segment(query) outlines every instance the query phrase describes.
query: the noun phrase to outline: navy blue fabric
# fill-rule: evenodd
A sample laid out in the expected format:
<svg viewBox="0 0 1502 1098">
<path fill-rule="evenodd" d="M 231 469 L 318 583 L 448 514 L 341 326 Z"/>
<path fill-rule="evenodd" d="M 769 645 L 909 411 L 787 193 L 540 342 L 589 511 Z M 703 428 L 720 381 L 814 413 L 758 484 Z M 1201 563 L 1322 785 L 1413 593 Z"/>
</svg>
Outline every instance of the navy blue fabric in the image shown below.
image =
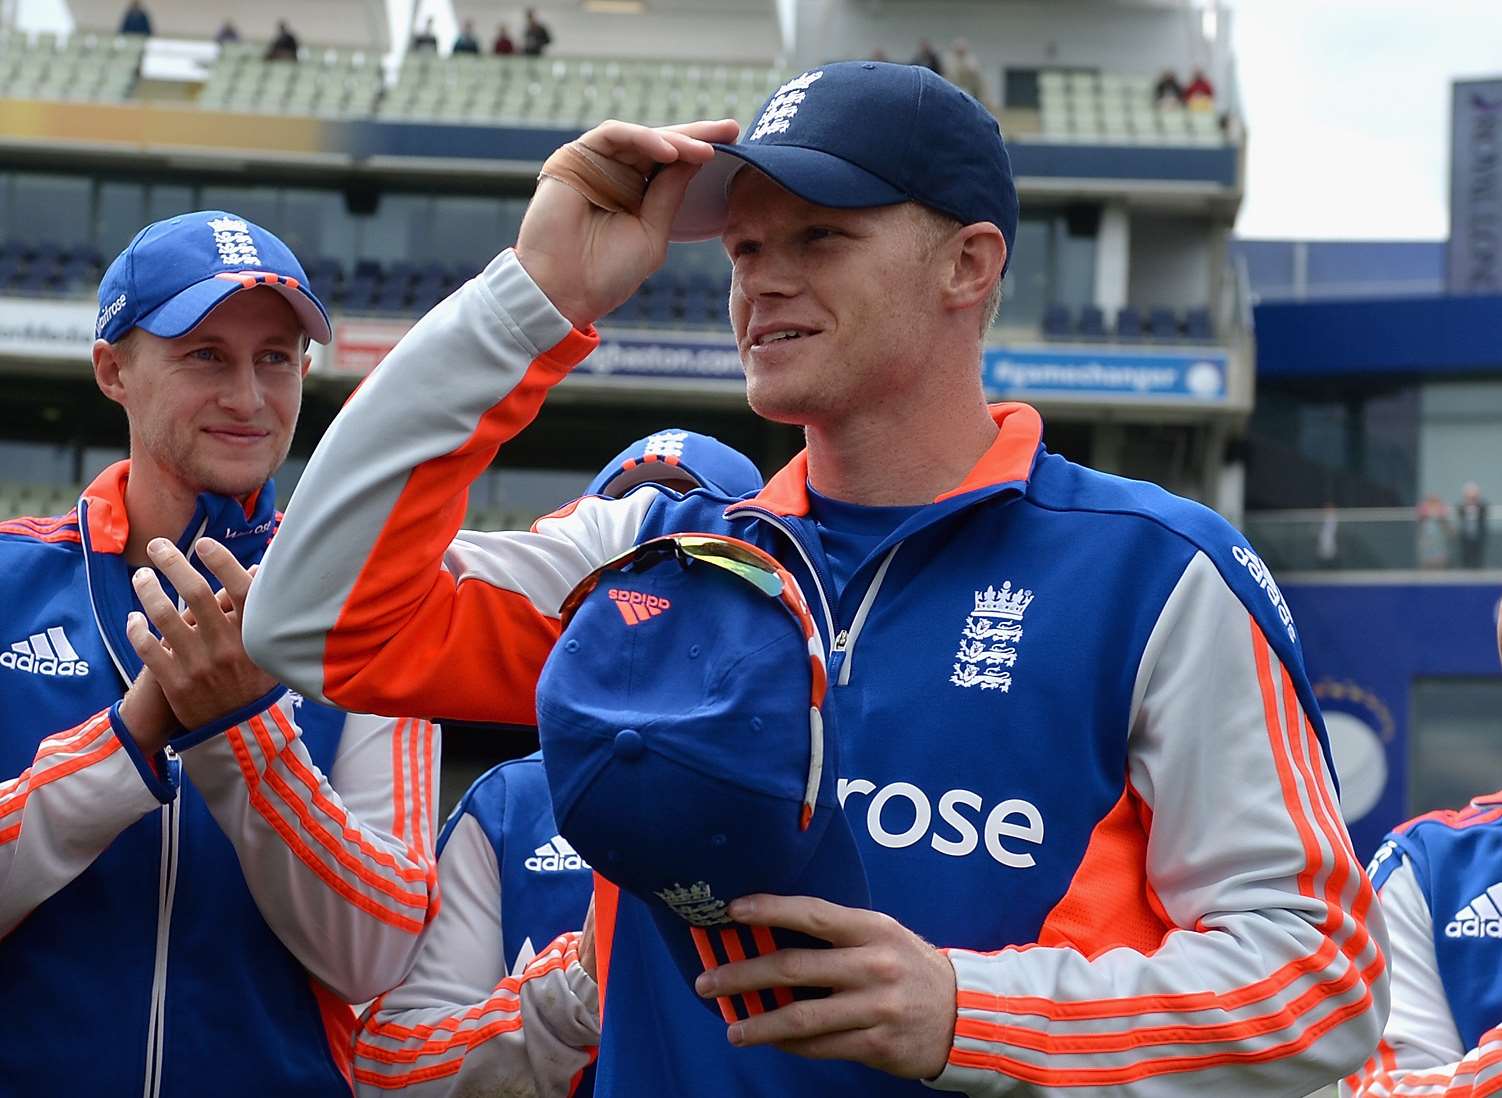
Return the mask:
<svg viewBox="0 0 1502 1098">
<path fill-rule="evenodd" d="M 675 530 L 725 531 L 777 555 L 829 614 L 816 610 L 824 643 L 849 626 L 885 551 L 900 542 L 846 665 L 836 656 L 830 706 L 842 732 L 838 792 L 866 869 L 873 905 L 938 945 L 992 950 L 1036 941 L 1041 924 L 1073 882 L 1093 829 L 1124 795 L 1132 692 L 1147 640 L 1190 561 L 1203 552 L 1276 650 L 1323 742 L 1323 724 L 1303 667 L 1297 633 L 1276 586 L 1241 535 L 1210 510 L 1157 488 L 1091 471 L 1040 449 L 1028 480 L 989 486 L 925 507 L 878 544 L 835 597 L 812 520 L 712 497 L 702 492 L 654 503 L 639 539 Z M 784 1074 L 775 1053 L 734 1050 L 681 982 L 661 974 L 672 964 L 653 936 L 646 908 L 623 894 L 614 939 L 599 1067 L 601 1092 L 624 1098 L 672 1093 L 915 1096 L 928 1089 L 846 1064 L 798 1064 Z M 979 604 L 1024 597 L 1028 597 L 1005 690 L 997 676 L 968 672 L 966 632 Z"/>
<path fill-rule="evenodd" d="M 245 884 L 235 852 L 191 782 L 174 760 L 163 780 L 178 791 L 175 799 L 126 828 L 81 875 L 38 907 L 0 943 L 0 971 L 9 1000 L 26 1008 L 9 1011 L 0 1039 L 0 1095 L 140 1093 L 147 1059 L 164 824 L 176 815 L 178 870 L 170 915 L 162 1098 L 202 1094 L 209 1078 L 216 1094 L 249 1098 L 271 1094 L 316 1098 L 349 1095 L 348 1087 L 331 1054 L 309 975 L 267 927 Z M 0 668 L 0 704 L 8 716 L 0 730 L 0 776 L 16 776 L 29 765 L 41 740 L 117 703 L 126 688 L 112 661 L 135 673 L 139 664 L 124 636 L 124 615 L 138 608 L 121 556 L 88 549 L 87 500 L 81 521 L 62 528 L 79 530 L 84 544 L 0 533 L 0 604 L 5 607 L 6 643 L 54 626 L 61 626 L 86 669 L 66 678 Z M 249 519 L 238 501 L 205 495 L 178 544 L 188 549 L 201 533 L 217 537 L 247 566 L 262 557 L 274 527 L 274 485 L 266 484 Z M 302 741 L 323 773 L 331 769 L 343 728 L 343 713 L 295 699 Z"/>
<path fill-rule="evenodd" d="M 1000 230 L 1007 243 L 1007 264 L 1011 261 L 1018 220 L 1018 201 L 1009 155 L 994 116 L 974 98 L 927 68 L 870 61 L 828 63 L 786 83 L 770 95 L 738 142 L 714 147 L 735 160 L 696 176 L 673 232 L 676 240 L 718 234 L 723 221 L 726 182 L 737 161 L 750 163 L 797 196 L 817 205 L 844 209 L 888 205 L 911 200 L 967 223 L 990 222 Z"/>
<path fill-rule="evenodd" d="M 242 282 L 215 277 L 221 274 L 252 271 L 274 276 L 266 282 L 278 286 L 296 311 L 310 339 L 327 343 L 331 330 L 327 311 L 312 291 L 304 269 L 290 249 L 272 233 L 230 212 L 210 210 L 184 214 L 143 227 L 108 267 L 99 285 L 96 337 L 114 343 L 137 325 L 163 338 L 174 338 L 191 330 L 226 297 L 246 287 Z M 295 280 L 296 288 L 290 288 L 287 279 Z"/>
<path fill-rule="evenodd" d="M 1403 855 L 1409 861 L 1431 914 L 1437 969 L 1464 1048 L 1477 1048 L 1484 1033 L 1502 1021 L 1502 918 L 1496 915 L 1502 904 L 1502 793 L 1476 800 L 1467 811 L 1434 813 L 1393 831 L 1374 859 L 1374 883 L 1379 889 Z"/>
<path fill-rule="evenodd" d="M 807 488 L 811 517 L 815 524 L 820 546 L 836 593 L 843 593 L 853 573 L 891 533 L 920 511 L 922 507 L 868 507 L 826 497 L 814 490 L 810 484 Z"/>
<path fill-rule="evenodd" d="M 593 890 L 591 866 L 579 856 L 550 858 L 542 849 L 554 843 L 559 831 L 553 812 L 540 752 L 495 766 L 474 782 L 450 816 L 437 843 L 440 860 L 455 825 L 466 815 L 475 819 L 493 848 L 499 873 L 502 923 L 502 952 L 506 973 L 514 972 L 524 949 L 529 955 L 541 951 L 562 933 L 582 928 Z M 574 1093 L 577 1098 L 586 1098 L 593 1093 L 594 1068 L 591 1064 Z"/>
</svg>

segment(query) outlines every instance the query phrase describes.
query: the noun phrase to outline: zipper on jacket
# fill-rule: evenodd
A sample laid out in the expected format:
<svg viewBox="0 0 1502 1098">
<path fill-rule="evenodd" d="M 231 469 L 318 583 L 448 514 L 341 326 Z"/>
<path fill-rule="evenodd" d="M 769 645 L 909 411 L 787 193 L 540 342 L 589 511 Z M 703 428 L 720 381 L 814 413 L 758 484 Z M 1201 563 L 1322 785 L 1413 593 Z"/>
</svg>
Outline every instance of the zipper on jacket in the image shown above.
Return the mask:
<svg viewBox="0 0 1502 1098">
<path fill-rule="evenodd" d="M 850 681 L 854 647 L 863 628 L 892 561 L 903 543 L 899 541 L 886 553 L 866 589 L 848 628 L 840 631 L 831 652 L 831 661 L 829 669 L 830 680 L 839 686 L 848 685 Z"/>
<path fill-rule="evenodd" d="M 756 507 L 750 507 L 745 510 L 755 517 L 767 522 L 784 532 L 797 550 L 813 578 L 831 639 L 827 653 L 829 681 L 836 685 L 849 685 L 854 647 L 893 559 L 903 543 L 899 542 L 889 549 L 865 591 L 848 628 L 836 629 L 829 599 L 826 593 L 824 579 L 796 533 L 789 525 L 773 514 Z"/>
<path fill-rule="evenodd" d="M 836 637 L 836 630 L 830 601 L 827 594 L 824 578 L 793 528 L 773 513 L 754 506 L 744 509 L 752 516 L 768 523 L 783 532 L 792 543 L 799 554 L 813 579 L 827 629 L 827 634 L 832 644 Z"/>
<path fill-rule="evenodd" d="M 162 850 L 159 874 L 159 894 L 157 928 L 143 1090 L 143 1098 L 158 1098 L 161 1092 L 164 1062 L 165 1012 L 166 1007 L 168 952 L 172 909 L 174 901 L 180 843 L 178 833 L 180 817 L 179 802 L 175 799 L 162 807 Z"/>
<path fill-rule="evenodd" d="M 143 1098 L 156 1098 L 160 1095 L 165 1067 L 164 1044 L 171 920 L 174 903 L 180 844 L 179 828 L 181 816 L 179 799 L 175 798 L 163 808 L 163 849 L 161 862 L 156 947 L 153 974 L 150 1023 L 148 1029 L 146 1074 Z M 190 541 L 185 555 L 190 564 L 194 560 L 196 543 L 204 534 L 209 523 L 206 516 Z M 186 610 L 186 601 L 180 592 L 176 606 L 179 612 Z M 176 756 L 169 744 L 164 750 L 169 761 Z"/>
<path fill-rule="evenodd" d="M 168 951 L 180 846 L 180 801 L 176 798 L 160 808 L 162 833 L 156 934 L 149 1017 L 143 1076 L 143 1098 L 156 1098 L 160 1095 L 164 1065 L 165 1015 L 166 1006 Z M 91 609 L 99 635 L 123 683 L 127 688 L 134 679 L 115 650 L 99 617 L 98 604 L 93 587 L 93 571 L 86 556 L 85 575 Z M 193 558 L 193 547 L 209 526 L 207 516 L 189 543 L 188 560 Z M 164 749 L 169 766 L 176 758 L 170 744 Z M 87 526 L 86 503 L 80 507 L 80 524 Z M 177 604 L 180 611 L 186 606 L 180 595 Z"/>
</svg>

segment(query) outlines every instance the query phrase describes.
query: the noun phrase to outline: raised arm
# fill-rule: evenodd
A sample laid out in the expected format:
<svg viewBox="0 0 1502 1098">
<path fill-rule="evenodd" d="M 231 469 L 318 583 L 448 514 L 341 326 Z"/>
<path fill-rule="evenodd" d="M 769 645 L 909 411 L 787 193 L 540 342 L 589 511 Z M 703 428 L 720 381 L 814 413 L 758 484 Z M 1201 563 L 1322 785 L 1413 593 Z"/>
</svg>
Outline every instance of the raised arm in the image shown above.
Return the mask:
<svg viewBox="0 0 1502 1098">
<path fill-rule="evenodd" d="M 459 535 L 469 485 L 535 416 L 548 389 L 594 348 L 593 320 L 624 300 L 663 261 L 669 224 L 692 172 L 677 165 L 654 178 L 640 213 L 606 213 L 557 180 L 543 179 L 524 222 L 518 244 L 422 319 L 354 395 L 319 443 L 264 564 L 247 609 L 246 642 L 255 660 L 306 695 L 364 712 L 529 722 L 533 681 L 557 632 L 553 615 L 569 587 L 598 563 L 630 544 L 651 497 L 649 492 L 618 508 L 583 507 L 527 536 Z M 686 134 L 609 122 L 583 137 L 606 155 L 631 161 L 643 177 L 658 163 L 709 160 L 711 146 Z M 734 134 L 734 124 L 705 123 L 688 129 L 712 141 Z"/>
</svg>

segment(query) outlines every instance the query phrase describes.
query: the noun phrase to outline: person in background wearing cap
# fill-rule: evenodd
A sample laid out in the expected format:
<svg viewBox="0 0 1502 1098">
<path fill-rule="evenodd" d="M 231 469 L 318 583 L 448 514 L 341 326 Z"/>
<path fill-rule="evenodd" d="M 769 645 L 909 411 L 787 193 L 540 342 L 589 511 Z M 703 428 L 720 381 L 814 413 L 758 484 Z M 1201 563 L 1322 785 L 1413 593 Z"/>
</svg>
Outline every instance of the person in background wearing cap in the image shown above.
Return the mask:
<svg viewBox="0 0 1502 1098">
<path fill-rule="evenodd" d="M 438 732 L 426 721 L 345 714 L 287 692 L 245 656 L 239 622 L 249 578 L 278 524 L 271 473 L 285 460 L 298 414 L 309 340 L 328 342 L 331 325 L 294 255 L 271 233 L 230 213 L 207 210 L 148 225 L 109 267 L 101 284 L 93 366 L 101 392 L 126 409 L 130 458 L 104 470 L 65 516 L 0 522 L 0 598 L 7 630 L 0 685 L 6 719 L 0 745 L 0 887 L 0 970 L 10 1003 L 0 1047 L 6 1093 L 333 1096 L 348 1093 L 353 1009 L 405 976 L 436 900 L 433 858 Z"/>
<path fill-rule="evenodd" d="M 542 950 L 543 962 L 561 960 L 569 945 L 554 940 L 586 926 L 593 885 L 591 868 L 559 833 L 539 752 L 495 766 L 475 781 L 451 814 L 438 840 L 438 874 L 444 902 L 428 931 L 410 976 L 366 1008 L 355 1048 L 356 1092 L 370 1096 L 393 1090 L 435 1098 L 474 1089 L 586 1098 L 594 1092 L 592 1062 L 599 1032 L 597 995 L 578 967 L 572 973 L 577 988 L 567 995 L 535 994 L 548 986 L 529 980 L 529 998 L 521 998 L 519 980 Z M 648 484 L 686 493 L 700 487 L 730 498 L 748 496 L 763 487 L 760 473 L 745 455 L 710 435 L 669 427 L 635 441 L 601 469 L 586 488 L 586 496 L 617 498 Z M 469 1017 L 509 1017 L 524 1023 L 477 1039 L 458 1031 Z M 455 1026 L 452 1041 L 425 1036 Z"/>
<path fill-rule="evenodd" d="M 973 99 L 923 68 L 845 61 L 807 72 L 777 88 L 741 141 L 729 120 L 658 129 L 608 121 L 550 157 L 513 249 L 417 324 L 341 412 L 320 443 L 247 602 L 246 645 L 291 683 L 337 704 L 416 714 L 459 704 L 501 722 L 526 718 L 572 586 L 635 544 L 684 530 L 734 536 L 778 558 L 816 604 L 842 749 L 839 787 L 869 881 L 873 911 L 807 896 L 706 897 L 737 922 L 806 933 L 833 948 L 778 950 L 681 980 L 643 903 L 627 894 L 597 928 L 607 998 L 597 1065 L 600 1094 L 919 1094 L 923 1085 L 982 1096 L 1047 1090 L 1135 1096 L 1304 1094 L 1353 1070 L 1372 1053 L 1388 1010 L 1384 926 L 1340 818 L 1327 743 L 1291 616 L 1274 580 L 1240 534 L 1207 509 L 1154 487 L 1089 471 L 1045 450 L 1040 416 L 1024 404 L 985 405 L 979 365 L 1019 216 L 1009 160 L 994 119 Z M 734 267 L 728 307 L 756 413 L 806 428 L 807 448 L 748 501 L 640 490 L 618 501 L 587 499 L 528 534 L 456 535 L 466 489 L 597 341 L 592 327 L 662 263 L 669 240 L 720 236 Z M 731 998 L 778 986 L 834 990 L 725 1025 L 694 998 Z M 523 973 L 564 986 L 574 968 L 564 967 Z"/>
</svg>

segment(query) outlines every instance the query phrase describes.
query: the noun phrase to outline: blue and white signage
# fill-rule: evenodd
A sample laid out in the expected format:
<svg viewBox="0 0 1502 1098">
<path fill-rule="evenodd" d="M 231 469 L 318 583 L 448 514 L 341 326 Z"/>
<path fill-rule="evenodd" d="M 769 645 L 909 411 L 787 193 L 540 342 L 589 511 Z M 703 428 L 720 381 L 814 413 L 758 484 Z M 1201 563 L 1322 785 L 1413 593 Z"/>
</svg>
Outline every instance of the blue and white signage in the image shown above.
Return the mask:
<svg viewBox="0 0 1502 1098">
<path fill-rule="evenodd" d="M 1046 349 L 991 347 L 984 352 L 983 375 L 986 390 L 990 396 L 1023 398 L 1051 396 L 1169 398 L 1211 402 L 1222 401 L 1227 397 L 1228 357 L 1222 352 L 1159 350 L 1148 352 L 1125 352 L 1103 348 L 1050 348 Z"/>
</svg>

